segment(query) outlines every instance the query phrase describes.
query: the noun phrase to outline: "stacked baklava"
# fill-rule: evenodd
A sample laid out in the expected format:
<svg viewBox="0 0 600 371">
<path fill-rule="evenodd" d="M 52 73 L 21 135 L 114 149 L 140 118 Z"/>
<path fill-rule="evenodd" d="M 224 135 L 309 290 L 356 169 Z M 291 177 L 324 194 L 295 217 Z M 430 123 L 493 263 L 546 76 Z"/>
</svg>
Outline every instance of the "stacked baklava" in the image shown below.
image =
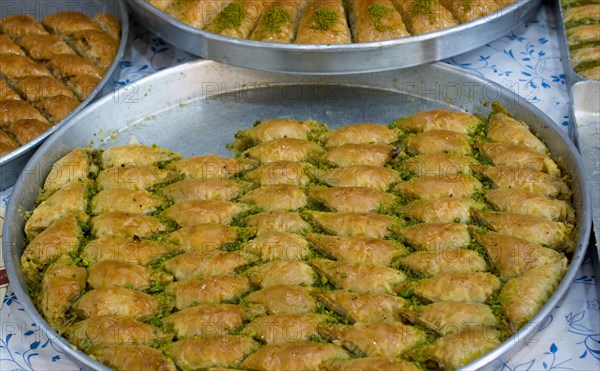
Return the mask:
<svg viewBox="0 0 600 371">
<path fill-rule="evenodd" d="M 136 144 L 101 150 L 77 148 L 55 163 L 44 185 L 37 206 L 29 215 L 24 229 L 28 242 L 21 259 L 32 297 L 45 319 L 74 345 L 114 369 L 194 370 L 218 367 L 260 370 L 456 369 L 489 352 L 531 320 L 555 290 L 567 269 L 574 219 L 569 187 L 545 145 L 522 123 L 499 111 L 487 120 L 461 112 L 440 110 L 417 113 L 386 125 L 365 122 L 332 130 L 317 122 L 282 119 L 263 121 L 237 134 L 231 148 L 239 153 L 234 159 L 208 154 L 185 158 L 167 149 Z"/>
<path fill-rule="evenodd" d="M 567 41 L 571 59 L 572 66 L 576 73 L 588 79 L 600 80 L 600 0 L 561 0 L 563 11 L 563 19 L 566 31 Z"/>
<path fill-rule="evenodd" d="M 10 15 L 0 20 L 0 157 L 33 139 L 64 118 L 92 93 L 112 63 L 118 49 L 120 37 L 120 24 L 111 14 L 99 14 L 91 20 L 84 14 L 73 12 L 63 12 L 46 16 L 40 23 L 30 15 Z"/>
<path fill-rule="evenodd" d="M 394 39 L 442 30 L 492 14 L 513 3 L 515 0 L 475 0 L 471 1 L 455 0 L 192 0 L 186 1 L 164 0 L 147 0 L 156 8 L 185 23 L 197 28 L 226 36 L 268 42 L 307 44 L 340 44 L 368 42 Z"/>
</svg>

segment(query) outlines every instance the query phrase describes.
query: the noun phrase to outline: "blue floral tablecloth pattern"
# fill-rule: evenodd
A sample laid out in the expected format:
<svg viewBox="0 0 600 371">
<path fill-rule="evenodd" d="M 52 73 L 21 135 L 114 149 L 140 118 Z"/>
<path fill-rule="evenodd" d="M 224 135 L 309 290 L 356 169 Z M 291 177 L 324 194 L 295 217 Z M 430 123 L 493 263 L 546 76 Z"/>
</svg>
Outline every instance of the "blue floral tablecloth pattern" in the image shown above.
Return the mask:
<svg viewBox="0 0 600 371">
<path fill-rule="evenodd" d="M 538 107 L 566 132 L 569 121 L 569 97 L 562 65 L 560 59 L 555 21 L 549 9 L 544 6 L 532 21 L 495 41 L 473 51 L 445 61 L 472 73 L 489 79 L 515 92 Z M 590 259 L 586 257 L 569 292 L 544 322 L 536 325 L 536 333 L 518 353 L 503 361 L 502 371 L 550 370 L 600 370 L 600 305 L 596 293 L 596 283 Z M 78 369 L 38 325 L 31 320 L 9 285 L 0 313 L 0 370 L 74 370 Z M 121 64 L 122 70 L 121 76 L 115 88 L 128 86 L 137 80 L 165 68 L 197 58 L 166 43 L 139 25 L 134 20 L 125 56 Z M 5 208 L 10 189 L 0 194 L 0 207 Z"/>
</svg>

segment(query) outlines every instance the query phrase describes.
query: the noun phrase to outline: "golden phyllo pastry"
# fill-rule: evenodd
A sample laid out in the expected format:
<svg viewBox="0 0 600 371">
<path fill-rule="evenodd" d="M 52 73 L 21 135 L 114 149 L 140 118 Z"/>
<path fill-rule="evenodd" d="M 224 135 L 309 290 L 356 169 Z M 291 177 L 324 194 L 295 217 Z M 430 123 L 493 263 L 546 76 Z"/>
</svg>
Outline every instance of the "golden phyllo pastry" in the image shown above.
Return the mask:
<svg viewBox="0 0 600 371">
<path fill-rule="evenodd" d="M 397 227 L 393 228 L 394 232 L 400 235 L 405 241 L 409 245 L 418 250 L 422 250 L 435 251 L 453 248 L 465 247 L 469 245 L 471 240 L 466 224 L 450 222 L 445 223 L 426 223 L 416 224 L 412 226 L 404 227 Z"/>
<path fill-rule="evenodd" d="M 14 15 L 10 15 L 0 20 L 0 30 L 11 38 L 18 39 L 29 34 L 49 34 L 44 28 L 33 16 L 24 14 L 16 14 Z"/>
<path fill-rule="evenodd" d="M 264 10 L 264 0 L 234 0 L 225 6 L 206 26 L 205 30 L 215 33 L 236 38 L 248 38 L 258 22 Z"/>
<path fill-rule="evenodd" d="M 399 311 L 405 304 L 405 300 L 400 297 L 388 294 L 381 293 L 361 292 L 352 292 L 344 290 L 333 290 L 333 291 L 318 293 L 317 298 L 328 308 L 353 322 L 363 322 L 368 323 L 375 322 L 392 322 L 398 320 L 397 315 Z"/>
<path fill-rule="evenodd" d="M 396 199 L 393 195 L 383 192 L 368 188 L 360 187 L 334 187 L 330 188 L 320 187 L 312 187 L 308 189 L 309 197 L 322 204 L 331 211 L 336 212 L 348 212 L 352 211 L 361 212 L 376 212 L 380 210 L 385 210 L 390 208 Z"/>
<path fill-rule="evenodd" d="M 501 188 L 514 188 L 550 197 L 569 198 L 571 193 L 568 186 L 561 178 L 539 171 L 527 167 L 525 168 L 518 166 L 491 166 L 482 170 L 482 174 L 493 182 L 496 187 Z"/>
<path fill-rule="evenodd" d="M 179 255 L 169 260 L 164 263 L 164 269 L 168 272 L 174 275 L 176 279 L 181 280 L 196 277 L 201 277 L 230 274 L 233 274 L 235 270 L 258 260 L 258 258 L 254 255 L 238 251 L 217 251 L 206 253 L 202 251 L 194 251 Z"/>
<path fill-rule="evenodd" d="M 133 263 L 106 259 L 92 265 L 88 270 L 89 275 L 88 279 L 88 283 L 91 288 L 127 287 L 139 290 L 145 290 L 149 288 L 156 279 L 163 279 L 163 277 L 154 276 L 149 268 Z M 169 280 L 165 276 L 164 280 Z"/>
<path fill-rule="evenodd" d="M 244 297 L 244 300 L 249 303 L 253 303 L 262 305 L 266 307 L 269 314 L 298 313 L 308 313 L 316 311 L 317 306 L 315 300 L 311 295 L 311 289 L 302 286 L 280 285 L 274 285 L 253 292 Z"/>
<path fill-rule="evenodd" d="M 306 163 L 300 163 L 288 161 L 277 161 L 266 163 L 253 170 L 245 174 L 246 178 L 258 182 L 261 186 L 282 184 L 286 184 L 300 186 L 304 186 L 310 182 L 309 173 L 310 175 L 310 166 Z"/>
<path fill-rule="evenodd" d="M 139 320 L 148 319 L 157 314 L 160 308 L 159 302 L 151 296 L 145 293 L 136 290 L 119 287 L 107 287 L 89 291 L 82 296 L 73 306 L 75 312 L 84 318 L 107 315 L 120 315 L 134 318 Z"/>
<path fill-rule="evenodd" d="M 280 369 L 285 370 L 318 370 L 320 364 L 330 360 L 350 358 L 348 353 L 338 346 L 333 344 L 314 342 L 294 342 L 290 343 L 266 345 L 253 354 L 249 356 L 241 363 L 240 367 L 255 370 L 276 370 Z"/>
<path fill-rule="evenodd" d="M 415 294 L 429 302 L 448 301 L 461 301 L 479 303 L 485 303 L 501 285 L 500 279 L 490 273 L 485 272 L 467 273 L 462 273 L 450 272 L 448 273 L 441 273 L 433 277 L 418 282 L 414 288 Z"/>
<path fill-rule="evenodd" d="M 419 324 L 435 331 L 443 336 L 467 330 L 476 327 L 487 327 L 492 328 L 498 324 L 498 320 L 494 315 L 490 306 L 480 303 L 476 303 L 452 301 L 442 301 L 427 305 L 412 311 L 408 310 L 401 311 L 402 316 L 417 324 Z"/>
<path fill-rule="evenodd" d="M 487 270 L 487 266 L 485 260 L 476 251 L 472 250 L 457 248 L 449 249 L 438 249 L 434 251 L 420 251 L 401 257 L 397 260 L 399 266 L 406 270 L 410 270 L 419 276 L 434 276 L 441 273 L 452 272 L 460 272 L 464 273 L 475 272 L 483 272 Z"/>
<path fill-rule="evenodd" d="M 532 170 L 544 172 L 554 176 L 560 176 L 560 170 L 555 162 L 546 155 L 521 144 L 479 142 L 478 146 L 483 155 L 489 159 L 495 166 L 517 166 Z"/>
<path fill-rule="evenodd" d="M 32 239 L 58 219 L 65 216 L 71 215 L 75 216 L 78 220 L 83 222 L 87 221 L 88 217 L 86 213 L 87 203 L 86 187 L 80 183 L 74 183 L 65 186 L 40 203 L 28 219 L 25 225 L 25 230 L 29 239 Z"/>
<path fill-rule="evenodd" d="M 207 253 L 221 248 L 223 245 L 235 242 L 238 236 L 236 228 L 230 226 L 217 224 L 204 223 L 188 227 L 181 228 L 173 232 L 166 236 L 166 240 L 175 244 L 183 251 L 199 251 Z"/>
<path fill-rule="evenodd" d="M 21 258 L 21 264 L 25 273 L 35 275 L 49 264 L 56 260 L 62 255 L 76 252 L 83 237 L 83 233 L 75 215 L 68 215 L 55 221 L 44 230 L 37 235 L 26 247 Z"/>
<path fill-rule="evenodd" d="M 25 52 L 15 43 L 12 40 L 8 35 L 0 34 L 0 55 L 7 55 L 11 54 L 18 55 L 25 55 Z"/>
<path fill-rule="evenodd" d="M 178 251 L 178 247 L 165 241 L 142 240 L 123 236 L 113 235 L 110 235 L 89 241 L 83 248 L 81 252 L 81 257 L 86 260 L 92 263 L 108 260 L 112 260 L 129 263 L 134 263 L 145 266 L 155 263 L 162 257 Z"/>
<path fill-rule="evenodd" d="M 329 148 L 341 146 L 347 144 L 390 144 L 398 141 L 400 132 L 396 129 L 391 129 L 385 125 L 370 123 L 364 123 L 345 126 L 339 129 L 326 132 L 322 134 L 320 139 L 324 142 L 325 147 Z"/>
<path fill-rule="evenodd" d="M 294 370 L 459 368 L 494 348 L 531 320 L 558 286 L 566 270 L 576 220 L 567 177 L 508 165 L 490 166 L 483 145 L 515 146 L 551 161 L 551 155 L 524 124 L 498 112 L 488 120 L 457 111 L 438 110 L 415 114 L 390 124 L 357 124 L 330 131 L 321 123 L 288 119 L 267 120 L 237 134 L 232 147 L 240 155 L 230 158 L 208 154 L 185 158 L 170 150 L 138 144 L 113 147 L 106 150 L 76 149 L 54 164 L 24 230 L 29 240 L 20 262 L 41 315 L 78 348 L 116 369 L 184 370 L 207 369 Z M 514 134 L 503 137 L 501 122 Z M 267 10 L 278 3 L 264 3 Z"/>
<path fill-rule="evenodd" d="M 248 163 L 234 159 L 226 158 L 211 154 L 209 155 L 189 157 L 172 163 L 167 166 L 168 169 L 174 170 L 184 175 L 186 178 L 207 180 L 210 179 L 221 179 L 228 178 L 237 174 L 244 170 L 248 167 Z"/>
<path fill-rule="evenodd" d="M 245 189 L 247 185 L 242 182 L 225 179 L 211 179 L 207 180 L 195 179 L 187 179 L 171 184 L 160 191 L 165 195 L 173 199 L 174 202 L 179 202 L 197 200 L 229 201 L 239 196 Z"/>
<path fill-rule="evenodd" d="M 340 262 L 323 259 L 314 259 L 309 262 L 325 280 L 330 282 L 337 288 L 357 292 L 385 293 L 392 294 L 394 285 L 403 282 L 406 278 L 406 274 L 401 271 L 372 263 L 360 263 Z"/>
<path fill-rule="evenodd" d="M 500 345 L 500 334 L 496 329 L 482 328 L 474 328 L 442 337 L 435 342 L 433 349 L 430 354 L 431 359 L 435 360 L 437 363 L 446 369 L 456 369 L 476 359 Z"/>
<path fill-rule="evenodd" d="M 118 189 L 110 189 L 101 191 L 92 198 L 90 206 L 92 215 L 97 215 L 108 212 L 120 212 L 146 214 L 154 212 L 164 201 L 144 190 Z"/>
<path fill-rule="evenodd" d="M 353 38 L 354 42 L 369 42 L 393 39 L 410 36 L 405 26 L 401 16 L 395 8 L 391 0 L 354 0 L 349 2 L 350 10 L 350 22 L 352 26 Z"/>
<path fill-rule="evenodd" d="M 103 347 L 95 355 L 99 361 L 116 370 L 149 370 L 172 371 L 176 370 L 175 366 L 172 361 L 165 356 L 160 350 L 148 346 L 131 344 L 121 344 Z"/>
<path fill-rule="evenodd" d="M 472 150 L 470 144 L 470 138 L 468 135 L 453 131 L 447 130 L 431 130 L 415 134 L 408 137 L 405 142 L 407 153 L 414 155 L 426 155 L 443 152 L 458 155 L 466 155 L 471 154 Z"/>
<path fill-rule="evenodd" d="M 85 15 L 77 12 L 63 12 L 46 16 L 41 23 L 30 15 L 14 14 L 0 19 L 0 76 L 3 80 L 0 84 L 0 100 L 24 100 L 20 106 L 3 102 L 2 107 L 7 110 L 0 113 L 1 125 L 8 135 L 16 139 L 16 144 L 9 149 L 3 142 L 2 155 L 19 146 L 32 140 L 55 124 L 61 121 L 95 90 L 116 56 L 120 37 L 120 24 L 114 16 L 101 13 L 97 14 L 97 22 L 105 26 L 100 27 Z M 113 35 L 106 34 L 105 29 L 117 30 Z M 28 104 L 33 108 L 29 109 L 22 104 Z"/>
<path fill-rule="evenodd" d="M 203 200 L 190 201 L 180 202 L 166 209 L 162 214 L 167 218 L 175 222 L 182 227 L 188 227 L 208 223 L 213 223 L 217 224 L 230 222 L 234 217 L 250 209 L 250 206 L 246 204 L 223 201 Z"/>
<path fill-rule="evenodd" d="M 320 154 L 324 150 L 320 146 L 307 140 L 291 138 L 284 138 L 280 139 L 276 139 L 259 144 L 245 151 L 244 155 L 264 163 L 280 161 L 289 161 L 296 162 L 309 160 L 311 156 Z"/>
<path fill-rule="evenodd" d="M 294 40 L 301 16 L 305 6 L 309 0 L 280 0 L 274 2 L 265 8 L 257 25 L 250 37 L 251 40 L 270 42 L 290 43 Z"/>
<path fill-rule="evenodd" d="M 343 6 L 342 0 L 313 0 L 307 7 L 300 21 L 296 37 L 294 42 L 300 44 L 346 44 L 351 42 L 351 34 L 347 23 L 345 10 Z"/>
<path fill-rule="evenodd" d="M 401 119 L 396 122 L 395 126 L 404 131 L 415 132 L 420 132 L 436 130 L 444 130 L 456 132 L 464 134 L 471 134 L 475 132 L 478 127 L 482 122 L 475 116 L 459 111 L 444 110 L 440 109 L 416 113 L 412 115 Z"/>
<path fill-rule="evenodd" d="M 44 183 L 44 191 L 52 193 L 65 185 L 80 181 L 85 182 L 90 174 L 95 172 L 95 166 L 92 166 L 91 161 L 91 151 L 81 148 L 77 148 L 64 156 L 52 165 L 52 167 Z"/>
<path fill-rule="evenodd" d="M 143 190 L 159 184 L 173 180 L 177 178 L 177 174 L 173 171 L 162 169 L 152 166 L 146 166 L 124 165 L 126 166 L 110 168 L 100 171 L 97 180 L 98 190 L 121 188 L 125 188 L 135 190 Z"/>
<path fill-rule="evenodd" d="M 564 260 L 565 256 L 561 253 L 549 248 L 546 248 L 523 239 L 506 234 L 488 231 L 482 231 L 474 230 L 473 234 L 477 242 L 484 247 L 493 264 L 500 274 L 501 278 L 505 279 L 509 279 L 517 277 L 530 270 L 534 269 L 539 266 L 560 262 Z"/>
<path fill-rule="evenodd" d="M 43 276 L 41 283 L 40 295 L 37 299 L 40 310 L 49 323 L 62 329 L 62 323 L 65 319 L 65 314 L 71 304 L 85 289 L 87 275 L 85 269 L 76 265 L 64 256 L 48 267 Z"/>
<path fill-rule="evenodd" d="M 336 168 L 317 172 L 317 176 L 320 182 L 333 187 L 363 187 L 370 188 L 381 191 L 387 191 L 392 185 L 400 180 L 400 174 L 396 171 L 392 169 L 381 167 L 365 165 L 356 165 L 343 168 Z"/>
<path fill-rule="evenodd" d="M 247 252 L 259 256 L 263 261 L 284 260 L 304 260 L 311 252 L 309 248 L 309 243 L 301 236 L 297 234 L 285 232 L 271 231 L 273 232 L 262 234 L 247 242 L 242 249 Z"/>
<path fill-rule="evenodd" d="M 399 256 L 407 253 L 407 249 L 402 244 L 395 241 L 362 236 L 348 237 L 331 236 L 312 233 L 306 236 L 315 249 L 325 256 L 333 258 L 338 260 L 359 263 L 372 263 L 389 266 L 393 260 Z"/>
<path fill-rule="evenodd" d="M 393 189 L 394 193 L 409 198 L 416 198 L 426 200 L 448 197 L 457 198 L 468 198 L 483 189 L 483 185 L 474 177 L 470 175 L 456 174 L 444 174 L 440 175 L 427 175 L 420 177 L 416 177 L 396 185 Z"/>
<path fill-rule="evenodd" d="M 509 280 L 502 289 L 499 296 L 500 302 L 513 330 L 520 328 L 535 315 L 555 290 L 566 271 L 566 259 L 555 263 L 538 266 L 518 277 Z M 522 300 L 525 296 L 529 300 Z"/>
<path fill-rule="evenodd" d="M 125 316 L 111 315 L 93 317 L 76 323 L 68 329 L 67 336 L 70 341 L 82 349 L 91 350 L 101 347 L 123 344 L 137 344 L 149 346 L 167 337 L 161 330 L 149 324 L 144 323 Z"/>
<path fill-rule="evenodd" d="M 430 1 L 414 0 L 393 0 L 396 7 L 400 10 L 407 28 L 409 32 L 414 35 L 422 34 L 445 29 L 455 26 L 459 23 L 446 8 L 442 6 L 441 2 L 437 0 Z"/>
<path fill-rule="evenodd" d="M 425 223 L 448 223 L 452 222 L 467 223 L 471 221 L 471 216 L 470 211 L 482 208 L 483 206 L 472 199 L 466 198 L 442 197 L 429 200 L 417 200 L 400 207 L 398 211 L 406 217 L 415 221 L 419 221 Z"/>
<path fill-rule="evenodd" d="M 390 357 L 397 357 L 410 348 L 415 346 L 424 340 L 425 335 L 420 329 L 398 322 L 385 322 L 383 323 L 357 323 L 351 326 L 323 324 L 319 326 L 319 332 L 322 336 L 339 341 L 342 345 L 350 351 L 361 356 L 373 357 L 377 356 Z"/>
<path fill-rule="evenodd" d="M 157 234 L 168 230 L 169 226 L 158 218 L 148 215 L 124 212 L 115 211 L 111 212 L 106 212 L 92 218 L 91 221 L 91 230 L 93 235 L 97 237 L 101 237 L 109 235 L 117 235 L 129 237 L 135 237 L 140 238 L 151 237 Z"/>
<path fill-rule="evenodd" d="M 58 35 L 39 35 L 33 34 L 24 36 L 19 42 L 20 44 L 34 60 L 41 61 L 48 61 L 54 57 L 64 54 L 76 54 Z"/>
<path fill-rule="evenodd" d="M 249 216 L 245 220 L 246 225 L 250 227 L 256 228 L 257 235 L 267 234 L 271 231 L 287 232 L 292 233 L 304 234 L 311 230 L 311 225 L 301 218 L 300 214 L 296 212 L 280 211 L 273 211 L 275 212 L 261 213 Z"/>
<path fill-rule="evenodd" d="M 501 8 L 494 0 L 470 0 L 468 3 L 460 0 L 441 0 L 440 2 L 449 10 L 450 10 L 455 18 L 461 23 L 466 23 L 486 16 L 497 11 Z"/>
<path fill-rule="evenodd" d="M 350 167 L 356 165 L 383 166 L 389 161 L 391 160 L 395 149 L 393 146 L 386 144 L 369 144 L 359 143 L 360 144 L 350 143 L 328 149 L 326 153 L 323 154 L 322 159 L 330 164 L 341 167 Z"/>
<path fill-rule="evenodd" d="M 364 358 L 359 358 L 329 361 L 322 363 L 319 367 L 320 370 L 329 371 L 335 371 L 374 370 L 391 370 L 414 371 L 420 371 L 419 367 L 407 361 L 393 357 L 366 357 Z"/>
<path fill-rule="evenodd" d="M 244 327 L 241 334 L 253 337 L 258 340 L 267 344 L 283 344 L 292 342 L 305 341 L 309 340 L 318 334 L 317 328 L 319 324 L 327 320 L 329 318 L 323 314 L 311 313 L 289 313 L 287 314 L 270 315 L 257 318 Z"/>
<path fill-rule="evenodd" d="M 408 158 L 402 163 L 402 169 L 414 174 L 419 177 L 426 176 L 448 176 L 452 174 L 471 174 L 478 163 L 475 159 L 469 156 L 452 154 L 440 152 L 424 155 L 419 155 Z"/>
<path fill-rule="evenodd" d="M 204 278 L 194 278 L 186 280 L 180 280 L 172 283 L 167 286 L 165 292 L 174 296 L 175 300 L 175 305 L 178 309 L 182 309 L 205 303 L 205 304 L 218 303 L 235 299 L 249 290 L 250 286 L 248 279 L 242 276 L 218 275 L 220 276 L 212 276 Z"/>
<path fill-rule="evenodd" d="M 265 308 L 260 305 L 251 305 L 247 306 L 228 304 L 199 304 L 197 305 L 177 312 L 166 318 L 164 322 L 168 328 L 174 331 L 178 339 L 190 338 L 197 336 L 211 336 L 228 334 L 242 327 L 245 321 L 252 319 L 254 317 L 264 314 Z"/>
<path fill-rule="evenodd" d="M 269 185 L 250 191 L 240 198 L 240 201 L 250 203 L 254 205 L 258 208 L 267 211 L 287 210 L 292 211 L 303 208 L 307 203 L 307 196 L 299 187 L 287 184 L 279 184 L 275 185 Z"/>
<path fill-rule="evenodd" d="M 307 264 L 301 261 L 290 261 L 278 260 L 265 263 L 265 264 L 251 268 L 247 271 L 250 281 L 255 285 L 263 288 L 281 285 L 292 285 L 311 286 L 315 281 L 315 274 L 312 268 Z"/>
<path fill-rule="evenodd" d="M 102 164 L 104 168 L 115 167 L 120 167 L 132 165 L 139 166 L 149 166 L 171 161 L 180 158 L 180 155 L 174 152 L 157 147 L 131 144 L 130 145 L 120 146 L 116 146 L 109 148 L 102 152 L 101 159 Z"/>
<path fill-rule="evenodd" d="M 308 211 L 304 213 L 314 224 L 328 233 L 344 237 L 357 236 L 363 236 L 377 238 L 383 238 L 388 235 L 389 229 L 393 223 L 393 218 L 387 215 L 367 213 L 348 212 L 332 213 L 312 211 Z"/>
</svg>

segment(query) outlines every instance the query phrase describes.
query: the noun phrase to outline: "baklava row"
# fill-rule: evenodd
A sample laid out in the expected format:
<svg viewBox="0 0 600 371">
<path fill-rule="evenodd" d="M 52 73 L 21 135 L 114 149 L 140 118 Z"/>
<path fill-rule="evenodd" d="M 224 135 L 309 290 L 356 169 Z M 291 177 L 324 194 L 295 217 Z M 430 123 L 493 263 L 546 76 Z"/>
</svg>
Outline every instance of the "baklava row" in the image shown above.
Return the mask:
<svg viewBox="0 0 600 371">
<path fill-rule="evenodd" d="M 36 206 L 24 224 L 28 242 L 21 259 L 34 302 L 46 320 L 75 346 L 114 369 L 196 370 L 216 367 L 261 370 L 456 369 L 489 352 L 531 320 L 555 290 L 567 269 L 575 217 L 570 201 L 571 191 L 547 148 L 524 124 L 498 111 L 488 121 L 459 111 L 436 110 L 414 114 L 387 125 L 368 123 L 345 126 L 333 131 L 316 122 L 281 119 L 267 120 L 237 134 L 231 148 L 240 154 L 232 159 L 209 154 L 185 158 L 171 151 L 154 146 L 133 145 L 117 146 L 102 150 L 77 148 L 54 164 Z"/>
<path fill-rule="evenodd" d="M 92 93 L 110 66 L 117 52 L 120 36 L 120 24 L 111 14 L 100 13 L 92 20 L 82 13 L 72 12 L 63 12 L 46 16 L 40 23 L 30 15 L 17 14 L 8 16 L 0 20 L 0 156 L 4 155 L 35 138 L 53 125 L 59 122 Z"/>
<path fill-rule="evenodd" d="M 575 72 L 584 77 L 589 79 L 600 80 L 600 0 L 561 0 L 563 11 L 564 22 L 567 35 L 567 39 L 572 65 Z"/>
<path fill-rule="evenodd" d="M 308 44 L 340 44 L 368 42 L 394 39 L 446 29 L 464 23 L 492 14 L 513 3 L 514 0 L 320 0 L 191 0 L 187 1 L 167 0 L 146 0 L 158 9 L 183 22 L 197 28 L 226 36 L 268 42 Z"/>
</svg>

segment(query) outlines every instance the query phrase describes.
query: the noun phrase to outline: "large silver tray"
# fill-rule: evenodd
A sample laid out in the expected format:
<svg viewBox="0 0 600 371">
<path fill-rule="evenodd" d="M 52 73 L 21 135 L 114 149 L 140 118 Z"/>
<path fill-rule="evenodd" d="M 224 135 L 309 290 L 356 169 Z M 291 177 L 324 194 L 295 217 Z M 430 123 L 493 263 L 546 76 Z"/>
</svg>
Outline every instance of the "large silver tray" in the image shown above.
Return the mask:
<svg viewBox="0 0 600 371">
<path fill-rule="evenodd" d="M 18 1 L 0 1 L 0 18 L 14 14 L 29 14 L 39 20 L 48 15 L 63 11 L 77 11 L 92 17 L 101 12 L 113 14 L 121 22 L 121 40 L 119 48 L 114 60 L 104 77 L 91 94 L 73 111 L 62 120 L 44 133 L 28 143 L 5 155 L 0 157 L 0 190 L 10 187 L 15 181 L 23 168 L 35 150 L 47 137 L 80 111 L 91 101 L 96 97 L 111 92 L 120 72 L 120 65 L 124 52 L 129 30 L 128 16 L 126 8 L 122 0 L 91 0 L 85 1 L 63 0 L 55 1 L 33 0 L 22 0 Z"/>
<path fill-rule="evenodd" d="M 239 128 L 246 127 L 256 120 L 279 117 L 320 120 L 335 128 L 346 124 L 366 121 L 388 123 L 401 116 L 427 109 L 449 107 L 485 115 L 491 111 L 490 103 L 495 101 L 502 104 L 518 118 L 527 122 L 552 151 L 564 161 L 564 168 L 573 181 L 573 199 L 577 212 L 577 246 L 568 272 L 552 297 L 530 323 L 492 352 L 471 363 L 467 368 L 500 368 L 499 357 L 512 354 L 537 332 L 538 327 L 567 291 L 585 254 L 590 231 L 590 199 L 584 180 L 581 160 L 571 141 L 541 112 L 515 93 L 443 63 L 427 65 L 399 71 L 324 78 L 258 72 L 224 65 L 209 61 L 196 61 L 156 73 L 109 97 L 105 97 L 89 106 L 47 140 L 29 162 L 16 185 L 8 206 L 4 228 L 3 246 L 7 270 L 12 287 L 32 319 L 44 329 L 74 361 L 85 368 L 104 368 L 61 338 L 49 327 L 31 302 L 20 264 L 20 257 L 24 248 L 24 213 L 33 209 L 35 200 L 52 163 L 76 147 L 89 145 L 103 147 L 128 143 L 133 140 L 145 144 L 156 144 L 179 152 L 186 156 L 211 152 L 222 155 L 231 155 L 225 147 Z"/>
<path fill-rule="evenodd" d="M 304 45 L 258 42 L 226 37 L 200 30 L 185 24 L 151 6 L 144 0 L 127 0 L 133 12 L 146 27 L 171 44 L 201 57 L 232 65 L 266 71 L 306 74 L 321 74 L 326 75 L 381 71 L 415 66 L 451 57 L 469 51 L 494 40 L 520 25 L 532 16 L 541 4 L 541 0 L 518 0 L 513 4 L 497 12 L 471 22 L 445 30 L 422 35 L 386 41 L 343 45 Z"/>
</svg>

